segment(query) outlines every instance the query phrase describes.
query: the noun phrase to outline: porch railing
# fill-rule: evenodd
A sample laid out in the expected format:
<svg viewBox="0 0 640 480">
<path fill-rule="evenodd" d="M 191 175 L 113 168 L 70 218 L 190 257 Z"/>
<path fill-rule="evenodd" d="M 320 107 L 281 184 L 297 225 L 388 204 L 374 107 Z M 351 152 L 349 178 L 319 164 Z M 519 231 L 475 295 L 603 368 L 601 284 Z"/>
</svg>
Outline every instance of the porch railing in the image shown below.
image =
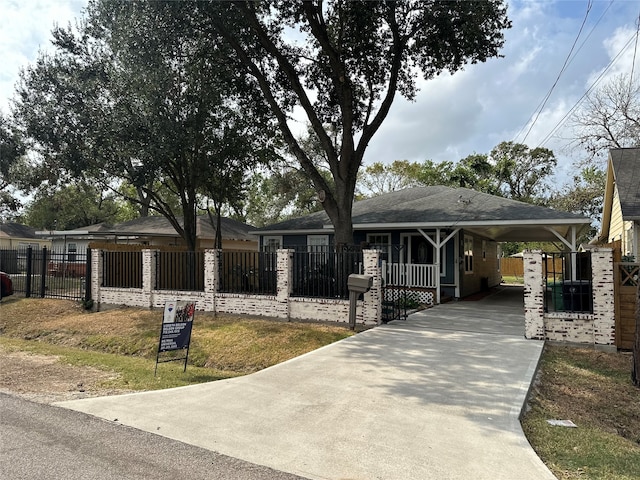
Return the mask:
<svg viewBox="0 0 640 480">
<path fill-rule="evenodd" d="M 382 261 L 382 277 L 386 286 L 399 286 L 410 287 L 433 288 L 437 288 L 437 283 L 438 265 L 432 264 L 417 264 L 389 263 Z"/>
</svg>

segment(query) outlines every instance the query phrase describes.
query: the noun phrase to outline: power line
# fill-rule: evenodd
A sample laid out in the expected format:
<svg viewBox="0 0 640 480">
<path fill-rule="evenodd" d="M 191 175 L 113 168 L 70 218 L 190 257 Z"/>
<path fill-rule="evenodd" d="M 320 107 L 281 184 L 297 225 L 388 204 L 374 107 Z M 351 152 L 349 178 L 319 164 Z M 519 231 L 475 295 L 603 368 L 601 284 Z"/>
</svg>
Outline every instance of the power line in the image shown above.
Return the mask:
<svg viewBox="0 0 640 480">
<path fill-rule="evenodd" d="M 587 90 L 573 106 L 554 127 L 548 135 L 539 143 L 537 147 L 543 146 L 555 133 L 564 123 L 566 120 L 577 108 L 588 95 L 596 86 L 609 70 L 615 63 L 628 47 L 633 39 L 637 36 L 637 32 L 634 32 L 630 38 L 591 85 Z"/>
<path fill-rule="evenodd" d="M 592 0 L 589 0 L 586 12 L 577 35 L 566 57 L 562 67 L 559 72 L 554 82 L 545 96 L 532 115 L 529 120 L 533 119 L 525 135 L 520 143 L 524 143 L 536 123 L 552 93 L 553 92 L 570 61 L 571 56 L 586 23 L 587 19 L 592 7 Z M 526 123 L 516 136 L 516 139 L 526 126 Z"/>
</svg>

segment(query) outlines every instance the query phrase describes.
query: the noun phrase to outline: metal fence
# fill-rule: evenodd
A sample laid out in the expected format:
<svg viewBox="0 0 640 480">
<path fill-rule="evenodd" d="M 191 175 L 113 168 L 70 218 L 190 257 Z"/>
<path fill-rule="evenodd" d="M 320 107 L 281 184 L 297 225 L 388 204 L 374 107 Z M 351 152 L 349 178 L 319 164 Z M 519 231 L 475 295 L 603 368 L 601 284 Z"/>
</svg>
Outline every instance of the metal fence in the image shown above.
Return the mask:
<svg viewBox="0 0 640 480">
<path fill-rule="evenodd" d="M 592 275 L 591 252 L 565 252 L 561 253 L 545 253 L 545 295 L 544 303 L 546 312 L 574 312 L 593 313 L 592 296 Z"/>
<path fill-rule="evenodd" d="M 294 248 L 293 260 L 293 287 L 292 296 L 324 298 L 336 298 L 345 299 L 349 298 L 349 292 L 347 286 L 348 276 L 355 273 L 360 274 L 363 268 L 363 257 L 362 250 L 357 247 L 348 247 L 337 249 L 331 246 L 306 246 Z"/>
<path fill-rule="evenodd" d="M 12 281 L 15 294 L 22 294 L 26 297 L 61 298 L 81 301 L 90 299 L 90 293 L 87 288 L 87 282 L 91 274 L 91 263 L 86 259 L 90 258 L 90 251 L 84 252 L 58 252 L 45 247 L 41 249 L 30 247 L 0 251 L 0 269 L 10 275 Z"/>
<path fill-rule="evenodd" d="M 219 291 L 227 293 L 241 293 L 275 295 L 277 290 L 277 253 L 269 251 L 260 252 L 252 251 L 223 251 L 220 256 L 219 269 Z"/>
<path fill-rule="evenodd" d="M 142 288 L 142 251 L 103 251 L 101 252 L 103 269 L 102 274 L 102 287 L 128 288 Z"/>
<path fill-rule="evenodd" d="M 155 253 L 156 269 L 156 290 L 204 291 L 204 251 L 158 251 Z"/>
</svg>

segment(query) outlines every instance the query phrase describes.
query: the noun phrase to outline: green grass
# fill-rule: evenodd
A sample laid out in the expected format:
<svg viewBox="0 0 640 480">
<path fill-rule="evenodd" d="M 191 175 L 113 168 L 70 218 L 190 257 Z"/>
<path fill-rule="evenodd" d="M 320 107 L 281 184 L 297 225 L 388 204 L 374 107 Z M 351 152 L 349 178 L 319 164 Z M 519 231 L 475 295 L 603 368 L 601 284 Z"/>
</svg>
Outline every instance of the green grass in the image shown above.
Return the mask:
<svg viewBox="0 0 640 480">
<path fill-rule="evenodd" d="M 524 280 L 522 276 L 517 276 L 503 275 L 502 277 L 502 281 L 503 283 L 514 284 L 524 284 Z"/>
<path fill-rule="evenodd" d="M 559 479 L 640 479 L 640 390 L 632 385 L 630 378 L 631 367 L 629 353 L 607 353 L 591 349 L 547 345 L 541 362 L 539 383 L 535 387 L 531 402 L 531 407 L 522 420 L 523 429 L 533 447 L 541 458 Z M 547 424 L 549 419 L 572 420 L 578 428 L 557 427 Z"/>
</svg>

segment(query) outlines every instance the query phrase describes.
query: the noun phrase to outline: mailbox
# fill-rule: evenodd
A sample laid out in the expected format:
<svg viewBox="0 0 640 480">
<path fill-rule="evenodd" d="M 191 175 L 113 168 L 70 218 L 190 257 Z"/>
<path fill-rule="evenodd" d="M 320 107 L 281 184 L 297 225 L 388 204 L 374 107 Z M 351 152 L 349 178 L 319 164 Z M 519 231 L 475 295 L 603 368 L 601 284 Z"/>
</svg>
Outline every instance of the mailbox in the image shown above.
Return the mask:
<svg viewBox="0 0 640 480">
<path fill-rule="evenodd" d="M 369 275 L 349 274 L 347 285 L 350 292 L 364 293 L 369 291 L 373 284 L 373 277 Z"/>
</svg>

